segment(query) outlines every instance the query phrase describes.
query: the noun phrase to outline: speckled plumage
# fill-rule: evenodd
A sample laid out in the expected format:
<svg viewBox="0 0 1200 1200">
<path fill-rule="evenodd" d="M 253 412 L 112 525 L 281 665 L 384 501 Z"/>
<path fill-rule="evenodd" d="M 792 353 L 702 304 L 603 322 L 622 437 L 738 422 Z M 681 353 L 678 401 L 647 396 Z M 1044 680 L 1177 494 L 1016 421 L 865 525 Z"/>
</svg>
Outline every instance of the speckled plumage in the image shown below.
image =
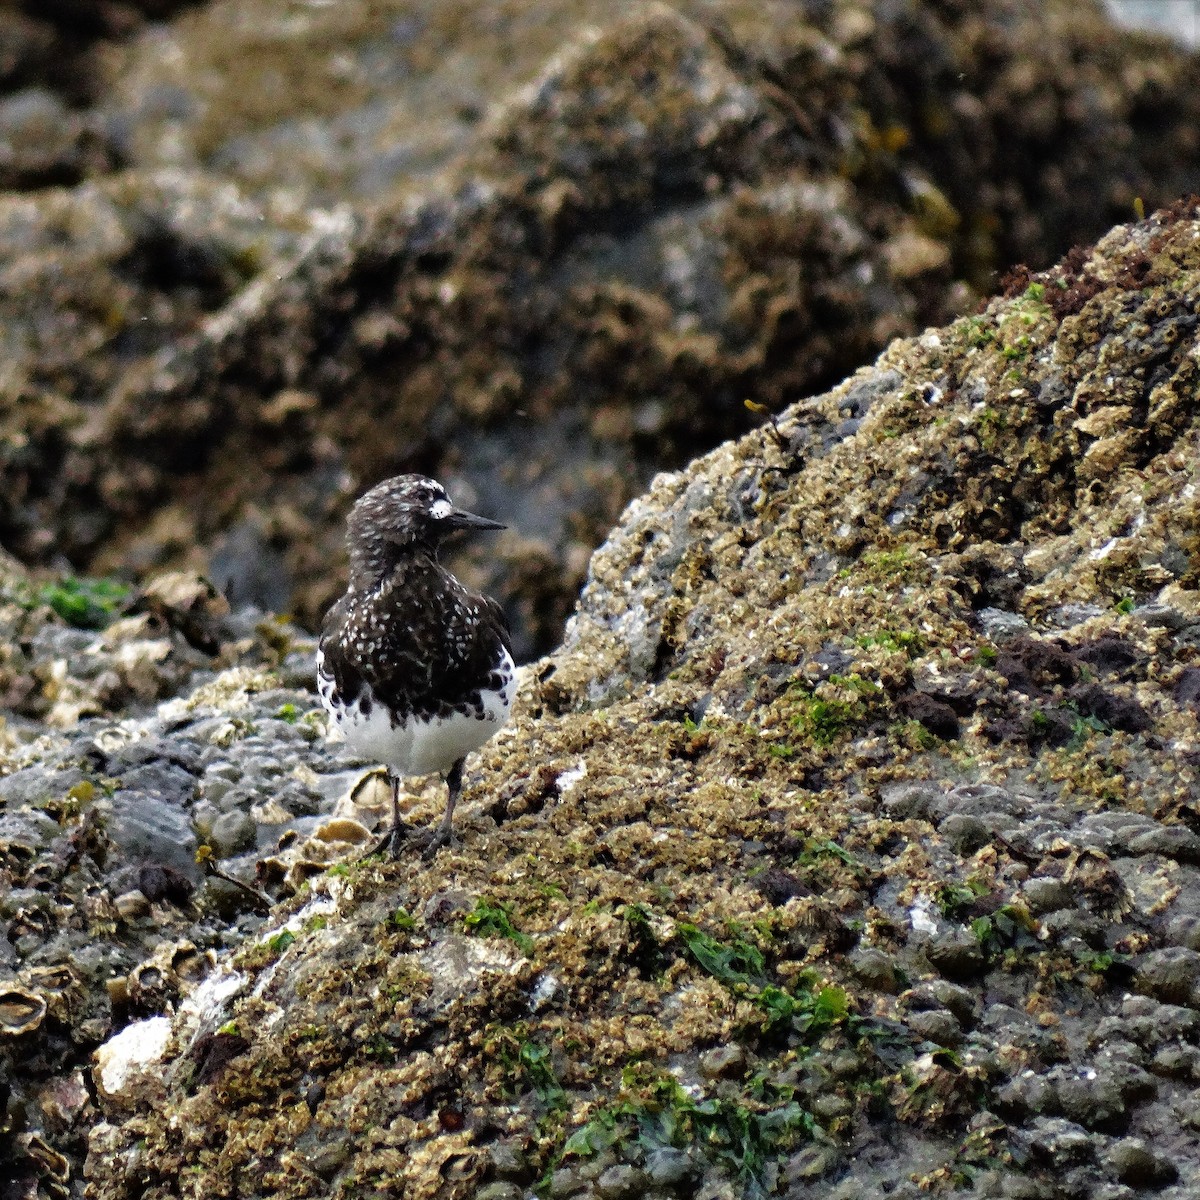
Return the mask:
<svg viewBox="0 0 1200 1200">
<path fill-rule="evenodd" d="M 355 503 L 348 520 L 349 590 L 326 615 L 318 650 L 317 677 L 322 701 L 352 748 L 387 765 L 396 800 L 399 776 L 437 772 L 446 776 L 450 791 L 446 815 L 430 848 L 447 841 L 465 755 L 487 741 L 506 722 L 516 686 L 507 624 L 500 606 L 493 599 L 470 591 L 436 560 L 441 539 L 457 529 L 496 529 L 504 526 L 455 509 L 440 484 L 419 475 L 405 475 L 378 484 Z M 396 810 L 392 850 L 397 854 L 403 837 Z"/>
</svg>

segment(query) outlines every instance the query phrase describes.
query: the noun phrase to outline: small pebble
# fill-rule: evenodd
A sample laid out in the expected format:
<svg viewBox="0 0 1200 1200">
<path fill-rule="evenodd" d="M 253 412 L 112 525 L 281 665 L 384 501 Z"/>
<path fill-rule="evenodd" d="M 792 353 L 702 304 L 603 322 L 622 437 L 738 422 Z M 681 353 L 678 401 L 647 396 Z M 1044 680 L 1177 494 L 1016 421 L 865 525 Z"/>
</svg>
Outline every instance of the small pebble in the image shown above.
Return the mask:
<svg viewBox="0 0 1200 1200">
<path fill-rule="evenodd" d="M 745 1072 L 746 1058 L 744 1049 L 735 1042 L 705 1051 L 700 1057 L 700 1070 L 709 1079 L 740 1077 Z"/>
<path fill-rule="evenodd" d="M 596 1193 L 604 1200 L 631 1200 L 644 1194 L 646 1183 L 646 1175 L 642 1170 L 627 1164 L 617 1164 L 604 1171 L 596 1181 Z"/>
<path fill-rule="evenodd" d="M 227 857 L 255 847 L 257 836 L 257 824 L 246 811 L 235 811 L 223 812 L 213 823 L 209 836 L 209 844 L 219 858 Z"/>
<path fill-rule="evenodd" d="M 123 920 L 130 921 L 146 916 L 150 913 L 151 907 L 149 900 L 140 890 L 134 889 L 118 895 L 114 901 L 114 905 Z"/>
</svg>

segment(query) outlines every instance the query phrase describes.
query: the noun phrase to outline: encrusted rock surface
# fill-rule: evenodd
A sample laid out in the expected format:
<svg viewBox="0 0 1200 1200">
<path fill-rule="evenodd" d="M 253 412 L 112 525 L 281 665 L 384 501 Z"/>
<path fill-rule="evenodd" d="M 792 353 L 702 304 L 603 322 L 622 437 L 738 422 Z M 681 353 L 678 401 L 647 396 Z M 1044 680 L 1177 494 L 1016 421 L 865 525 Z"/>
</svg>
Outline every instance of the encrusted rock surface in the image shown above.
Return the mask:
<svg viewBox="0 0 1200 1200">
<path fill-rule="evenodd" d="M 652 485 L 596 554 L 563 648 L 525 673 L 514 724 L 470 762 L 457 845 L 423 861 L 358 864 L 287 852 L 319 827 L 368 826 L 378 791 L 318 740 L 311 693 L 296 691 L 303 652 L 248 629 L 239 660 L 122 720 L 98 714 L 76 729 L 14 731 L 5 810 L 42 838 L 33 851 L 6 850 L 5 871 L 99 872 L 92 839 L 109 838 L 123 793 L 177 805 L 206 837 L 221 813 L 249 812 L 257 827 L 260 885 L 285 903 L 260 917 L 246 895 L 224 937 L 174 931 L 135 965 L 129 930 L 163 899 L 93 884 L 71 911 L 107 913 L 136 1017 L 175 1021 L 132 1027 L 101 1053 L 95 1099 L 78 1084 L 88 1050 L 116 1027 L 39 926 L 13 940 L 4 1014 L 39 1027 L 16 1033 L 47 1059 L 37 1107 L 27 1099 L 23 1170 L 65 1195 L 80 1182 L 64 1173 L 87 1128 L 90 1197 L 391 1195 L 516 1200 L 538 1185 L 557 1198 L 784 1195 L 797 1200 L 945 1194 L 1035 1198 L 1191 1197 L 1200 1187 L 1200 812 L 1198 487 L 1200 214 L 1193 200 L 1113 233 L 1040 275 L 1020 276 L 980 314 L 891 346 L 872 368 Z M 43 798 L 16 796 L 39 762 L 64 772 Z M 416 821 L 435 818 L 441 793 L 434 782 L 408 804 Z M 83 753 L 83 737 L 106 750 L 103 765 Z"/>
<path fill-rule="evenodd" d="M 743 397 L 778 406 L 838 381 L 896 336 L 965 312 L 1014 260 L 1044 265 L 1075 241 L 1091 241 L 1142 198 L 1150 209 L 1200 185 L 1198 61 L 1165 41 L 1115 31 L 1097 0 L 987 0 L 983 4 L 579 3 L 224 0 L 188 6 L 164 3 L 66 5 L 88 15 L 79 47 L 64 44 L 66 21 L 4 9 L 12 92 L 0 105 L 0 184 L 17 190 L 0 197 L 0 474 L 0 540 L 24 560 L 141 577 L 166 566 L 204 570 L 239 601 L 294 612 L 309 628 L 335 592 L 343 515 L 354 496 L 382 476 L 413 466 L 440 475 L 469 503 L 505 515 L 518 529 L 465 567 L 508 601 L 523 657 L 555 645 L 594 546 L 651 476 L 749 428 Z M 53 92 L 54 67 L 80 54 L 83 95 Z"/>
</svg>

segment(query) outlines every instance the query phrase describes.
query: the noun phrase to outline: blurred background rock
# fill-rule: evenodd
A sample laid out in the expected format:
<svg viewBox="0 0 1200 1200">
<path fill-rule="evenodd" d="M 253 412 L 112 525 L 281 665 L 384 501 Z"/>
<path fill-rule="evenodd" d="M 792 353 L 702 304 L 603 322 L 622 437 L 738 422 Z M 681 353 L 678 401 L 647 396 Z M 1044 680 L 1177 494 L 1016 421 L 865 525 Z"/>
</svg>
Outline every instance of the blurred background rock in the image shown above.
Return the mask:
<svg viewBox="0 0 1200 1200">
<path fill-rule="evenodd" d="M 1195 0 L 1106 0 L 1110 15 L 1119 23 L 1133 28 L 1164 33 L 1175 38 L 1184 44 L 1193 47 L 1200 43 L 1200 4 Z"/>
<path fill-rule="evenodd" d="M 205 570 L 233 601 L 289 611 L 311 628 L 340 585 L 342 516 L 354 497 L 381 477 L 408 469 L 437 474 L 466 505 L 507 520 L 512 529 L 479 560 L 467 545 L 456 567 L 506 601 L 522 658 L 554 645 L 583 579 L 589 552 L 656 470 L 676 467 L 754 421 L 742 399 L 778 406 L 832 384 L 897 336 L 969 311 L 1016 262 L 1038 267 L 1132 215 L 1200 187 L 1200 64 L 1185 47 L 1192 5 L 1111 3 L 1112 13 L 1134 24 L 1172 12 L 1177 39 L 1115 28 L 1100 0 L 998 0 L 887 5 L 849 1 L 654 4 L 227 0 L 185 4 L 34 2 L 0 7 L 0 540 L 26 564 L 135 577 L 172 566 Z"/>
</svg>

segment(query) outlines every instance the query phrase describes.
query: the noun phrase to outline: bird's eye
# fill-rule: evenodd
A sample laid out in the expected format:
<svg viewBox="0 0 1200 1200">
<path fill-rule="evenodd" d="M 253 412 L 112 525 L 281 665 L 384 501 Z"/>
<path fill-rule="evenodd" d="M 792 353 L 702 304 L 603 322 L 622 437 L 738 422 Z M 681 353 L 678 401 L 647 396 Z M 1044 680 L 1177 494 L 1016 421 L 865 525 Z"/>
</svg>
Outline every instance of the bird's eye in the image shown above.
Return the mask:
<svg viewBox="0 0 1200 1200">
<path fill-rule="evenodd" d="M 436 519 L 443 519 L 448 516 L 454 510 L 452 505 L 447 499 L 439 499 L 432 504 L 430 510 L 430 515 Z"/>
</svg>

